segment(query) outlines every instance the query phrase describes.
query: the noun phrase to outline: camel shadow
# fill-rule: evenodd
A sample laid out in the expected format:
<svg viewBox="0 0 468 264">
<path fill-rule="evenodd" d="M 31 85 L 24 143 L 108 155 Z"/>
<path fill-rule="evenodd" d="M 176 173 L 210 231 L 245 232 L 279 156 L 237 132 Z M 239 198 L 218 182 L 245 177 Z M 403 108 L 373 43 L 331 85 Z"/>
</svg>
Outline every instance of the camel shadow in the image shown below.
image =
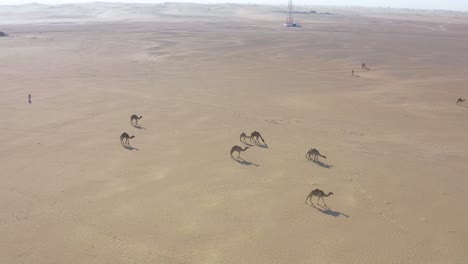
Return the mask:
<svg viewBox="0 0 468 264">
<path fill-rule="evenodd" d="M 256 146 L 267 149 L 269 148 L 268 144 L 264 143 L 265 144 L 256 144 Z"/>
<path fill-rule="evenodd" d="M 347 218 L 350 216 L 345 214 L 344 214 L 340 212 L 331 210 L 331 209 L 326 206 L 319 205 L 320 207 L 318 207 L 312 204 L 307 203 L 308 205 L 325 214 L 328 215 L 335 217 L 343 216 Z M 323 208 L 320 208 L 321 206 Z"/>
<path fill-rule="evenodd" d="M 235 158 L 231 156 L 231 158 L 240 164 L 248 166 L 252 165 L 257 167 L 260 165 L 247 161 L 240 157 Z"/>
<path fill-rule="evenodd" d="M 136 150 L 134 151 L 139 151 L 139 149 L 131 146 L 129 145 L 122 144 L 122 146 L 126 149 L 131 151 Z"/>
<path fill-rule="evenodd" d="M 139 129 L 148 130 L 146 128 L 139 125 L 131 125 L 135 128 Z"/>
<path fill-rule="evenodd" d="M 245 142 L 247 141 L 241 141 L 242 143 L 250 147 L 253 147 L 255 145 Z"/>
<path fill-rule="evenodd" d="M 333 168 L 333 165 L 327 164 L 322 162 L 318 160 L 314 161 L 311 161 L 314 163 L 320 166 L 321 167 L 329 169 Z"/>
</svg>

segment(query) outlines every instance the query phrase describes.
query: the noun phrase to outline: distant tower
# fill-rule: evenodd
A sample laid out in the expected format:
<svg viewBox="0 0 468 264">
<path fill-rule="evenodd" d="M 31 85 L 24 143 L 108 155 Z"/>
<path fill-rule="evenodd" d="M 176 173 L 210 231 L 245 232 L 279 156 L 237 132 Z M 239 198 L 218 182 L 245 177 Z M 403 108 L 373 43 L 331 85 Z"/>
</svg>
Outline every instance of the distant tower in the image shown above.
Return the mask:
<svg viewBox="0 0 468 264">
<path fill-rule="evenodd" d="M 293 17 L 293 2 L 294 1 L 290 0 L 288 2 L 288 16 L 285 23 L 284 24 L 285 27 L 295 27 L 296 25 L 296 24 Z"/>
</svg>

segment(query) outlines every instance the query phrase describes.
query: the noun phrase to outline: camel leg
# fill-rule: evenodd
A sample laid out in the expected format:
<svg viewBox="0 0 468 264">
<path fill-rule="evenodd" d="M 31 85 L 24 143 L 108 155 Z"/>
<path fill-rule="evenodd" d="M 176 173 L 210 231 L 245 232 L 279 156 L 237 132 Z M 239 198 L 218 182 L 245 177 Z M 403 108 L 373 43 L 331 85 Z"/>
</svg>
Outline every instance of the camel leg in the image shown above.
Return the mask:
<svg viewBox="0 0 468 264">
<path fill-rule="evenodd" d="M 315 206 L 312 199 L 313 197 L 314 196 L 310 196 L 309 198 L 311 205 Z"/>
<path fill-rule="evenodd" d="M 310 195 L 306 197 L 305 202 L 307 204 L 308 199 L 312 197 Z"/>
<path fill-rule="evenodd" d="M 322 196 L 323 205 L 324 203 L 325 207 L 328 207 L 325 202 L 323 197 Z"/>
</svg>

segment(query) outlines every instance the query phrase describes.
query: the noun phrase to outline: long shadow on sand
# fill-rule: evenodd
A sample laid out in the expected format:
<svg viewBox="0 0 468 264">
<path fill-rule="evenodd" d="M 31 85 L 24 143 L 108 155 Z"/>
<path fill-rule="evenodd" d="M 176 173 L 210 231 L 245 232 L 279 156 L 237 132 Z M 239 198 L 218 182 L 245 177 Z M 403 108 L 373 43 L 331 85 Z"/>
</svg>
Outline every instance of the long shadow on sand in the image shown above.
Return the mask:
<svg viewBox="0 0 468 264">
<path fill-rule="evenodd" d="M 139 149 L 131 146 L 130 145 L 126 145 L 122 144 L 122 146 L 126 149 L 131 151 L 136 150 L 134 151 L 139 151 Z"/>
<path fill-rule="evenodd" d="M 133 125 L 133 127 L 138 129 L 147 130 L 146 128 L 139 125 Z"/>
<path fill-rule="evenodd" d="M 317 206 L 307 203 L 308 205 L 325 214 L 335 217 L 343 216 L 347 218 L 350 216 L 337 211 L 334 211 L 327 207 L 319 205 Z"/>
<path fill-rule="evenodd" d="M 241 141 L 242 143 L 250 147 L 256 146 L 255 145 L 248 143 L 245 141 Z"/>
<path fill-rule="evenodd" d="M 269 148 L 268 144 L 264 143 L 265 144 L 256 144 L 256 146 L 267 149 Z"/>
<path fill-rule="evenodd" d="M 248 166 L 252 165 L 255 166 L 259 167 L 258 166 L 260 165 L 247 161 L 240 157 L 234 158 L 235 157 L 231 157 L 232 159 L 240 164 Z"/>
<path fill-rule="evenodd" d="M 329 169 L 333 168 L 333 165 L 327 164 L 317 160 L 318 161 L 311 161 L 314 163 L 320 166 L 321 167 Z"/>
</svg>

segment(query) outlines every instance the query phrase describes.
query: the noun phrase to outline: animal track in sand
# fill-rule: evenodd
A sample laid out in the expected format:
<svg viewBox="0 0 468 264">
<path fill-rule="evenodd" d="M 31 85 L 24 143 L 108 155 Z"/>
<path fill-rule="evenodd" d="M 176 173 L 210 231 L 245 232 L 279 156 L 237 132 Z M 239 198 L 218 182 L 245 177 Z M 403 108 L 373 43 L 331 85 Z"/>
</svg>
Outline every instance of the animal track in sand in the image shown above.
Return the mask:
<svg viewBox="0 0 468 264">
<path fill-rule="evenodd" d="M 349 136 L 364 136 L 365 134 L 363 132 L 355 130 L 346 130 L 346 129 L 342 131 L 343 134 Z"/>
<path fill-rule="evenodd" d="M 417 251 L 420 252 L 419 254 L 424 251 L 418 240 L 402 222 L 393 214 L 391 205 L 392 203 L 387 200 L 383 201 L 383 205 L 379 206 L 373 197 L 363 186 L 358 179 L 355 179 L 360 176 L 362 172 L 359 171 L 354 174 L 358 177 L 349 177 L 345 179 L 353 183 L 355 188 L 359 191 L 364 200 L 368 202 L 373 212 L 379 215 L 386 221 L 392 224 L 397 228 L 399 232 L 398 236 L 403 237 L 407 239 L 407 247 L 412 249 L 410 250 L 412 257 L 417 256 Z M 426 221 L 425 217 L 425 219 L 420 221 Z"/>
<path fill-rule="evenodd" d="M 271 120 L 265 119 L 265 122 L 268 123 L 278 125 L 283 125 L 283 122 L 280 120 Z"/>
<path fill-rule="evenodd" d="M 265 119 L 264 121 L 267 123 L 275 125 L 293 125 L 293 122 L 287 120 L 275 119 Z"/>
</svg>

